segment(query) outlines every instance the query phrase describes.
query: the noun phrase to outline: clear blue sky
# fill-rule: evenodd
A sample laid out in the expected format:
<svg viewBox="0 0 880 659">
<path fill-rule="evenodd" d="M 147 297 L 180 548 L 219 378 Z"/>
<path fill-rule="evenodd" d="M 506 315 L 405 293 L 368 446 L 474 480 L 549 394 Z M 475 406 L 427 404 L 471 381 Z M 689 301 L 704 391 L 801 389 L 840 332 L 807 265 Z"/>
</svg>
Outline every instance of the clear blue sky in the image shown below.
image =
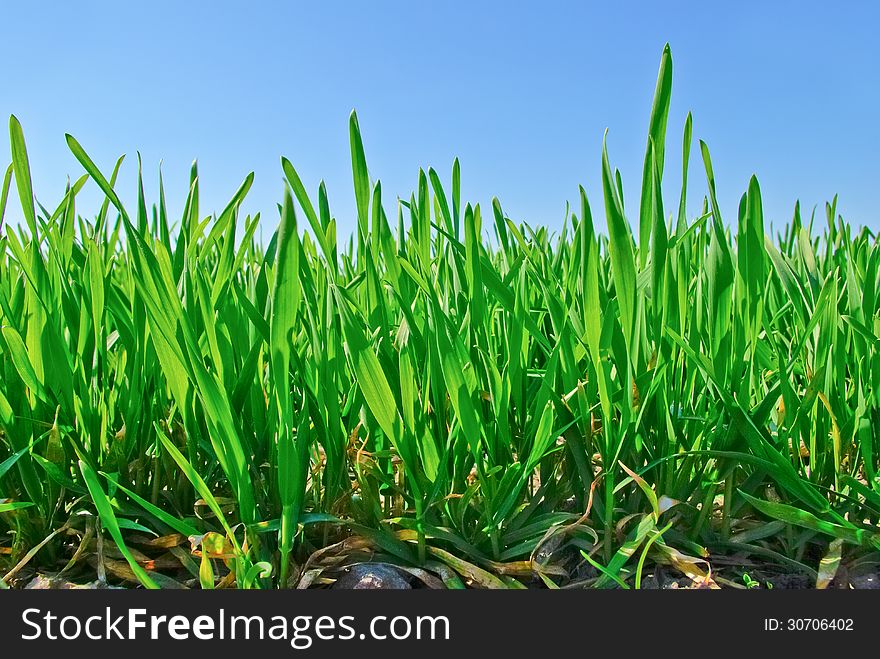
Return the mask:
<svg viewBox="0 0 880 659">
<path fill-rule="evenodd" d="M 566 199 L 576 200 L 577 184 L 584 184 L 601 219 L 600 142 L 607 126 L 611 162 L 622 170 L 629 214 L 633 220 L 651 102 L 662 46 L 669 40 L 675 64 L 667 150 L 667 206 L 677 205 L 681 132 L 688 109 L 695 114 L 690 186 L 695 204 L 706 190 L 696 139 L 705 139 L 712 152 L 722 207 L 730 221 L 751 173 L 757 173 L 765 197 L 765 215 L 778 226 L 789 219 L 796 198 L 808 209 L 839 193 L 842 214 L 857 223 L 880 228 L 876 190 L 880 181 L 880 40 L 878 3 L 748 2 L 719 3 L 503 2 L 197 2 L 101 3 L 84 0 L 70 3 L 5 3 L 0 13 L 3 72 L 0 113 L 17 115 L 24 126 L 37 196 L 48 208 L 60 201 L 66 179 L 83 173 L 65 145 L 64 132 L 73 133 L 106 172 L 120 153 L 129 154 L 118 189 L 132 205 L 135 197 L 136 149 L 143 154 L 148 197 L 156 199 L 158 162 L 162 160 L 170 212 L 182 211 L 190 161 L 199 158 L 204 212 L 221 209 L 249 170 L 257 174 L 245 211 L 265 213 L 264 240 L 275 225 L 282 184 L 279 156 L 291 158 L 311 192 L 325 179 L 332 209 L 343 231 L 355 226 L 347 124 L 350 109 L 357 108 L 372 177 L 381 179 L 389 215 L 396 195 L 407 197 L 416 184 L 418 167 L 434 166 L 448 184 L 453 156 L 461 157 L 463 196 L 486 206 L 495 194 L 511 217 L 559 227 Z M 97 210 L 98 192 L 91 182 L 77 204 L 89 216 Z M 9 161 L 8 132 L 2 131 L 0 150 Z M 8 217 L 21 217 L 13 192 Z"/>
</svg>

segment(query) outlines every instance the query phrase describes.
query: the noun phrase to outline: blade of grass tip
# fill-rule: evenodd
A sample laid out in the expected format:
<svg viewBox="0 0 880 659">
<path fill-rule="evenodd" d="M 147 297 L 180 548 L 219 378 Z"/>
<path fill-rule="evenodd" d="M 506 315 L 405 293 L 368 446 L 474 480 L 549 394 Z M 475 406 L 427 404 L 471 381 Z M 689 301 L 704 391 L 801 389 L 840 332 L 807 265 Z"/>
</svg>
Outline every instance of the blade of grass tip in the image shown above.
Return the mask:
<svg viewBox="0 0 880 659">
<path fill-rule="evenodd" d="M 2 185 L 2 190 L 0 190 L 0 235 L 2 235 L 2 228 L 8 197 L 8 193 L 10 188 L 11 180 L 13 173 L 13 165 L 11 162 L 6 170 Z"/>
<path fill-rule="evenodd" d="M 226 218 L 238 209 L 248 193 L 253 183 L 255 176 L 254 172 L 249 172 L 230 200 L 227 205 L 218 217 L 217 224 L 222 226 L 225 225 Z"/>
<path fill-rule="evenodd" d="M 106 179 L 76 139 L 70 134 L 65 135 L 68 146 L 73 154 L 115 207 L 127 222 L 130 221 L 127 213 L 112 186 Z"/>
<path fill-rule="evenodd" d="M 325 258 L 329 263 L 333 264 L 333 256 L 324 227 L 317 214 L 305 188 L 296 170 L 287 158 L 281 157 L 282 168 L 297 200 L 302 208 Z"/>
<path fill-rule="evenodd" d="M 584 325 L 588 347 L 595 364 L 599 363 L 599 351 L 601 331 L 601 322 L 599 292 L 599 270 L 600 266 L 598 249 L 591 210 L 585 189 L 579 185 L 579 191 L 581 206 L 581 217 L 578 229 L 579 245 L 581 253 L 581 292 L 584 302 Z"/>
<path fill-rule="evenodd" d="M 433 168 L 429 168 L 428 175 L 436 198 L 440 207 L 442 217 L 446 223 L 446 228 L 449 233 L 454 234 L 455 230 L 453 224 L 453 219 L 451 215 L 446 195 L 438 175 Z"/>
<path fill-rule="evenodd" d="M 509 259 L 511 254 L 511 246 L 504 216 L 501 204 L 497 197 L 493 197 L 492 202 L 493 218 L 495 225 L 497 234 L 502 246 L 504 255 Z"/>
<path fill-rule="evenodd" d="M 756 343 L 761 326 L 761 313 L 760 302 L 762 301 L 767 274 L 765 266 L 766 254 L 764 247 L 764 234 L 763 211 L 760 187 L 756 176 L 751 176 L 749 183 L 747 201 L 748 207 L 746 224 L 739 233 L 737 244 L 738 268 L 746 282 L 748 317 L 753 324 L 751 340 Z"/>
<path fill-rule="evenodd" d="M 459 240 L 459 222 L 461 202 L 460 164 L 459 160 L 456 156 L 453 163 L 452 182 L 452 195 L 453 213 L 454 233 L 456 240 Z"/>
<path fill-rule="evenodd" d="M 367 167 L 361 133 L 356 112 L 352 110 L 349 121 L 352 170 L 357 210 L 359 246 L 362 250 L 368 234 L 369 218 L 369 208 L 370 186 Z M 359 263 L 359 268 L 363 267 L 363 263 Z"/>
<path fill-rule="evenodd" d="M 38 233 L 30 167 L 22 127 L 15 115 L 10 115 L 9 125 L 12 162 L 16 184 L 24 216 L 32 236 L 37 241 Z"/>
<path fill-rule="evenodd" d="M 713 237 L 705 267 L 707 272 L 709 283 L 709 330 L 712 343 L 712 353 L 715 357 L 716 371 L 726 379 L 726 372 L 729 367 L 729 360 L 724 353 L 723 344 L 728 333 L 731 320 L 731 309 L 732 305 L 731 290 L 734 284 L 735 272 L 733 260 L 725 232 L 715 191 L 716 187 L 713 167 L 707 145 L 701 139 L 700 143 L 709 189 L 709 195 L 713 218 Z"/>
<path fill-rule="evenodd" d="M 615 291 L 617 296 L 619 310 L 628 352 L 632 349 L 635 314 L 636 273 L 632 239 L 629 225 L 624 216 L 608 158 L 606 142 L 603 138 L 602 165 L 602 177 L 609 236 L 609 249 L 611 256 L 611 265 Z"/>
<path fill-rule="evenodd" d="M 148 231 L 148 216 L 146 204 L 146 198 L 144 190 L 142 170 L 142 160 L 140 152 L 137 152 L 137 200 L 136 223 L 138 231 L 145 237 Z"/>
<path fill-rule="evenodd" d="M 95 228 L 94 236 L 103 235 L 107 214 L 109 209 L 110 199 L 106 195 L 102 203 Z M 123 153 L 117 160 L 111 173 L 111 176 L 109 180 L 109 185 L 114 188 L 116 183 L 119 172 L 126 156 Z"/>
<path fill-rule="evenodd" d="M 670 45 L 667 43 L 664 48 L 661 60 L 650 119 L 648 141 L 644 161 L 640 205 L 640 221 L 639 244 L 640 266 L 642 270 L 646 265 L 653 223 L 652 205 L 654 192 L 653 180 L 655 175 L 661 178 L 663 173 L 666 130 L 671 96 L 672 78 L 672 61 Z"/>
<path fill-rule="evenodd" d="M 670 45 L 666 42 L 661 58 L 651 115 L 649 134 L 654 143 L 655 157 L 657 168 L 662 176 L 664 169 L 665 140 L 671 96 L 673 72 L 673 64 Z"/>
<path fill-rule="evenodd" d="M 692 138 L 692 126 L 693 122 L 691 113 L 689 112 L 686 118 L 683 136 L 682 147 L 682 182 L 680 196 L 676 233 L 680 234 L 686 229 L 687 217 L 686 205 L 689 162 Z"/>
</svg>

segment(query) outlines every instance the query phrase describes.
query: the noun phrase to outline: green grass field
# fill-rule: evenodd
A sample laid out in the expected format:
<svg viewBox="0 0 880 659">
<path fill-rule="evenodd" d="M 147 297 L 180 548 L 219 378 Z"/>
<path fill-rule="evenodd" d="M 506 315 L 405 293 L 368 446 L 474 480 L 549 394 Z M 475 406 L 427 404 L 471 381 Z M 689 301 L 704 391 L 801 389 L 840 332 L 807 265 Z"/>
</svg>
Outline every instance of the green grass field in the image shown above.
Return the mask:
<svg viewBox="0 0 880 659">
<path fill-rule="evenodd" d="M 36 571 L 127 585 L 262 588 L 327 584 L 340 564 L 368 559 L 399 564 L 428 587 L 637 587 L 657 565 L 704 586 L 737 582 L 736 563 L 778 566 L 824 587 L 840 565 L 876 560 L 880 546 L 880 484 L 876 425 L 880 419 L 880 250 L 871 231 L 845 223 L 833 203 L 809 215 L 796 207 L 781 232 L 770 236 L 757 179 L 752 178 L 734 217 L 720 215 L 708 146 L 692 144 L 691 116 L 675 139 L 666 135 L 673 63 L 667 46 L 662 56 L 647 140 L 639 207 L 624 209 L 621 178 L 602 152 L 602 191 L 581 191 L 559 230 L 512 223 L 496 198 L 485 208 L 461 200 L 459 163 L 449 175 L 419 170 L 417 190 L 407 201 L 383 200 L 381 183 L 369 173 L 356 117 L 349 124 L 358 230 L 350 239 L 339 236 L 324 186 L 307 192 L 292 162 L 282 158 L 284 200 L 264 223 L 278 229 L 266 246 L 254 239 L 260 218 L 238 214 L 254 176 L 247 177 L 219 216 L 204 215 L 195 166 L 182 218 L 167 217 L 164 194 L 150 204 L 139 189 L 137 208 L 124 208 L 113 188 L 123 158 L 112 169 L 99 167 L 72 135 L 66 141 L 85 171 L 54 208 L 35 202 L 22 126 L 10 118 L 12 161 L 3 182 L 0 219 L 17 195 L 27 225 L 1 225 L 0 277 L 0 588 Z M 662 198 L 665 153 L 674 147 L 684 154 L 684 184 L 677 199 Z M 107 200 L 84 216 L 75 199 L 83 186 L 99 186 Z M 704 198 L 700 216 L 687 217 L 687 194 Z"/>
</svg>

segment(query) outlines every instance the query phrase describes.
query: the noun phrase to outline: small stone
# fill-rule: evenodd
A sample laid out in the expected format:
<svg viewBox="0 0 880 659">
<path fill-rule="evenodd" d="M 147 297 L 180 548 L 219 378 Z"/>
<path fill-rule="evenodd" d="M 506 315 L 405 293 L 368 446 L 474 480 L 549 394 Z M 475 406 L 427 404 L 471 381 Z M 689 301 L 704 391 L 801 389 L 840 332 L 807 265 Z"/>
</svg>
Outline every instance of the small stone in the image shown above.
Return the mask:
<svg viewBox="0 0 880 659">
<path fill-rule="evenodd" d="M 662 589 L 662 583 L 659 576 L 656 572 L 646 575 L 641 581 L 641 589 L 646 590 L 658 590 Z"/>
<path fill-rule="evenodd" d="M 862 573 L 864 574 L 850 575 L 850 583 L 854 589 L 880 589 L 880 574 L 876 573 Z"/>
<path fill-rule="evenodd" d="M 378 563 L 363 563 L 350 566 L 337 580 L 331 588 L 336 589 L 411 589 L 412 587 L 408 581 L 399 570 L 390 565 Z"/>
</svg>

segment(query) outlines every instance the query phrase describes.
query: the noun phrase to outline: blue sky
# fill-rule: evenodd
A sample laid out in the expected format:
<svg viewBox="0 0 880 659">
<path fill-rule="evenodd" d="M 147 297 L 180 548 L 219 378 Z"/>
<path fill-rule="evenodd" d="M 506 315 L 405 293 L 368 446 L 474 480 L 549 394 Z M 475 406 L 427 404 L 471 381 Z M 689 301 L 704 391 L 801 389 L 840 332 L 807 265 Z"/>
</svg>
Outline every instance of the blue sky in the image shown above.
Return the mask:
<svg viewBox="0 0 880 659">
<path fill-rule="evenodd" d="M 24 126 L 37 196 L 48 208 L 60 200 L 67 177 L 83 173 L 65 145 L 64 132 L 72 133 L 106 172 L 121 152 L 129 155 L 118 187 L 124 200 L 135 200 L 136 150 L 143 155 L 148 197 L 156 199 L 158 163 L 162 160 L 170 212 L 182 211 L 190 161 L 199 158 L 203 211 L 220 210 L 249 171 L 257 175 L 244 210 L 264 212 L 264 240 L 274 227 L 282 186 L 280 155 L 291 158 L 311 192 L 324 178 L 341 231 L 355 227 L 347 123 L 350 109 L 357 108 L 371 176 L 381 179 L 389 215 L 396 195 L 407 197 L 416 184 L 418 167 L 434 166 L 448 184 L 453 157 L 461 157 L 463 196 L 485 206 L 497 195 L 511 218 L 559 227 L 566 199 L 577 200 L 577 185 L 583 183 L 601 220 L 600 162 L 602 134 L 607 127 L 610 161 L 622 171 L 629 216 L 634 217 L 650 107 L 662 46 L 669 40 L 674 58 L 673 98 L 670 113 L 665 184 L 669 209 L 677 205 L 682 130 L 687 110 L 693 110 L 695 136 L 690 179 L 694 213 L 706 186 L 696 140 L 704 139 L 711 148 L 722 210 L 730 221 L 750 175 L 756 173 L 763 189 L 766 216 L 778 226 L 789 219 L 796 198 L 808 209 L 840 193 L 840 211 L 852 222 L 880 228 L 874 191 L 880 182 L 880 129 L 876 118 L 880 96 L 880 12 L 873 3 L 749 2 L 722 3 L 498 2 L 196 2 L 104 3 L 84 1 L 73 3 L 16 3 L 3 5 L 0 36 L 4 57 L 0 112 L 16 114 Z M 100 195 L 91 183 L 78 199 L 78 210 L 91 216 L 97 209 Z M 7 218 L 21 215 L 13 192 Z M 0 135 L 0 153 L 9 154 L 8 132 Z"/>
</svg>

